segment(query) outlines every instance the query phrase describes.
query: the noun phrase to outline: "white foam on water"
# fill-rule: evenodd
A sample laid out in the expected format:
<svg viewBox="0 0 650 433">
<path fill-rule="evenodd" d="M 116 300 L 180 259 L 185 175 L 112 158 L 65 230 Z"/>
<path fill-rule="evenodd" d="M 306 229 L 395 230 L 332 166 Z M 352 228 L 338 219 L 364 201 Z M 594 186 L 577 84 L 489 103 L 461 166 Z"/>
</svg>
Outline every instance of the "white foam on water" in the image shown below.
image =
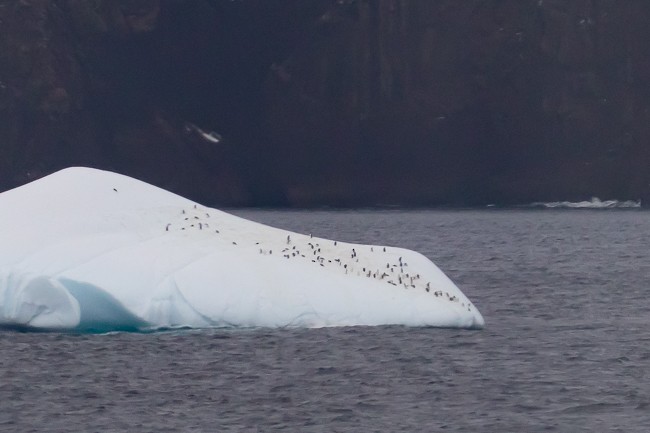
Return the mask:
<svg viewBox="0 0 650 433">
<path fill-rule="evenodd" d="M 630 200 L 626 201 L 612 200 L 601 201 L 598 197 L 593 197 L 592 200 L 575 202 L 566 201 L 548 202 L 536 202 L 531 204 L 532 207 L 555 208 L 578 209 L 601 209 L 624 208 L 641 208 L 641 200 L 634 201 Z"/>
</svg>

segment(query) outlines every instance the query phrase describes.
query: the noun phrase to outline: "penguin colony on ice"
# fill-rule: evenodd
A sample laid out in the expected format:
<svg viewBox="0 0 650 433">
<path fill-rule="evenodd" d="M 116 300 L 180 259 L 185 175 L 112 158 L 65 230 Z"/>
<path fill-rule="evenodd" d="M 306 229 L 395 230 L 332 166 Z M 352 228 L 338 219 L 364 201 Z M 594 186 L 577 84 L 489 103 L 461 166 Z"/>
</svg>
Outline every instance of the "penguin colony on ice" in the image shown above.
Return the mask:
<svg viewBox="0 0 650 433">
<path fill-rule="evenodd" d="M 287 235 L 282 241 L 282 248 L 278 251 L 277 242 L 274 242 L 275 250 L 262 242 L 254 242 L 253 246 L 258 250 L 260 255 L 276 256 L 288 260 L 306 260 L 317 266 L 341 272 L 347 275 L 370 278 L 398 287 L 424 290 L 434 296 L 450 302 L 460 302 L 462 307 L 471 312 L 472 307 L 471 303 L 464 304 L 455 296 L 441 290 L 435 290 L 431 283 L 422 279 L 418 273 L 409 272 L 409 267 L 402 257 L 395 258 L 396 254 L 391 254 L 390 247 L 368 246 L 345 244 L 341 245 L 336 241 L 314 238 L 310 235 L 292 234 Z M 196 230 L 211 233 L 223 240 L 224 244 L 230 243 L 234 246 L 246 246 L 236 239 L 236 230 L 217 226 L 216 218 L 211 219 L 210 212 L 195 205 L 189 210 L 182 209 L 178 223 L 166 223 L 165 232 Z M 390 259 L 384 265 L 377 267 L 377 255 L 384 254 Z M 365 260 L 364 254 L 374 255 L 372 260 Z M 361 248 L 369 250 L 362 252 Z"/>
</svg>

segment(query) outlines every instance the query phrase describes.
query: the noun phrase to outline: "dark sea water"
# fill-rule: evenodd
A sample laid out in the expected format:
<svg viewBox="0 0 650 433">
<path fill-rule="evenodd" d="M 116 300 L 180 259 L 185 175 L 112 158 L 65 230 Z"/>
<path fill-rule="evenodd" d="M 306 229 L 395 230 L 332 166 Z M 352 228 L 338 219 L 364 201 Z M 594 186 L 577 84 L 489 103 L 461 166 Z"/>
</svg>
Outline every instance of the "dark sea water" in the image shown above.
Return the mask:
<svg viewBox="0 0 650 433">
<path fill-rule="evenodd" d="M 650 211 L 589 210 L 278 211 L 240 210 L 236 214 L 283 228 L 346 241 L 394 245 L 419 250 L 438 264 L 479 308 L 488 323 L 484 330 L 476 331 L 391 326 L 306 329 L 189 330 L 146 334 L 122 333 L 95 335 L 0 332 L 0 432 L 61 431 L 110 432 L 249 432 L 285 431 L 308 432 L 543 432 L 649 432 L 650 423 Z"/>
</svg>

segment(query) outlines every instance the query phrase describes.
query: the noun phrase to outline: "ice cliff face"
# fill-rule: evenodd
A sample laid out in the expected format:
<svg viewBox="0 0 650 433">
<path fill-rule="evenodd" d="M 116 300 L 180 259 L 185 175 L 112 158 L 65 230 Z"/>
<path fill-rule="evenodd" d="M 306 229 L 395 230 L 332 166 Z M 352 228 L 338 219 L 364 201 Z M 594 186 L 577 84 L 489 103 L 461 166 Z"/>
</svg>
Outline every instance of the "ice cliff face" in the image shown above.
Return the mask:
<svg viewBox="0 0 650 433">
<path fill-rule="evenodd" d="M 400 248 L 343 243 L 272 228 L 211 209 L 129 177 L 93 169 L 70 168 L 0 195 L 0 325 L 51 329 L 94 330 L 136 330 L 165 327 L 258 326 L 327 326 L 401 324 L 405 325 L 480 328 L 485 323 L 478 310 L 438 268 L 421 254 Z"/>
<path fill-rule="evenodd" d="M 638 200 L 648 196 L 649 129 L 647 93 L 650 5 L 646 2 L 528 0 L 460 1 L 379 0 L 375 1 L 229 0 L 98 0 L 0 0 L 0 151 L 0 190 L 13 187 L 70 165 L 89 165 L 117 170 L 204 202 L 231 204 L 342 204 L 530 203 L 535 201 L 584 200 L 592 196 Z M 188 123 L 200 128 L 187 132 Z M 217 145 L 208 137 L 222 137 Z"/>
</svg>

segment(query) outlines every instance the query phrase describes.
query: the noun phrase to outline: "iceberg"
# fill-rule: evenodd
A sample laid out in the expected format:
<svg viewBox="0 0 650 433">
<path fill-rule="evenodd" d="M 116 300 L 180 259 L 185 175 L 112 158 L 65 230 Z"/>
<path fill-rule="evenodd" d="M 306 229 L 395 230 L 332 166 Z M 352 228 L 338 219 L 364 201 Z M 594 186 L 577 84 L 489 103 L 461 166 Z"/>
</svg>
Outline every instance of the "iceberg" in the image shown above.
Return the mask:
<svg viewBox="0 0 650 433">
<path fill-rule="evenodd" d="M 208 207 L 127 176 L 90 168 L 72 167 L 0 194 L 0 326 L 33 329 L 83 331 L 145 330 L 180 327 L 310 327 L 396 324 L 410 326 L 482 328 L 485 322 L 479 311 L 444 273 L 426 257 L 414 251 L 391 246 L 364 245 L 319 238 L 266 226 Z"/>
</svg>

